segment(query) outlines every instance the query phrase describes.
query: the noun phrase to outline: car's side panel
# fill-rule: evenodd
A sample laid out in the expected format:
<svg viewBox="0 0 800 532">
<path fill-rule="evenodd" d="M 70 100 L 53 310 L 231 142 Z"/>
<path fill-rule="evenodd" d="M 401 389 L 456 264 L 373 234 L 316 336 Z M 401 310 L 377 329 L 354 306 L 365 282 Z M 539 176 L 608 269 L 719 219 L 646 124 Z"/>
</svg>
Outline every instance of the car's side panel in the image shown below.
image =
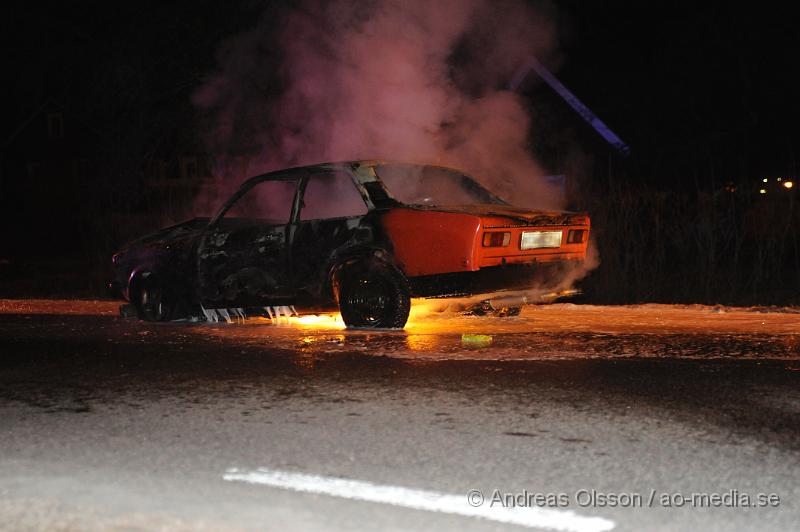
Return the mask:
<svg viewBox="0 0 800 532">
<path fill-rule="evenodd" d="M 286 242 L 288 225 L 266 225 L 239 219 L 223 219 L 204 236 L 198 254 L 198 282 L 201 302 L 212 308 L 230 308 L 248 306 L 260 306 L 277 302 L 281 298 L 291 296 L 288 271 Z"/>
<path fill-rule="evenodd" d="M 365 216 L 322 220 L 302 221 L 296 224 L 291 246 L 291 274 L 296 291 L 304 296 L 320 297 L 327 300 L 333 296 L 327 291 L 331 264 L 343 250 L 366 243 L 371 243 L 373 239 L 373 231 Z"/>
<path fill-rule="evenodd" d="M 383 217 L 382 224 L 393 246 L 393 253 L 398 266 L 405 275 L 410 277 L 452 272 L 473 271 L 478 269 L 475 252 L 480 234 L 480 218 L 472 215 L 400 208 L 389 209 Z"/>
<path fill-rule="evenodd" d="M 190 303 L 195 301 L 194 287 L 196 272 L 195 252 L 198 239 L 203 229 L 208 224 L 208 219 L 194 219 L 160 231 L 127 245 L 113 256 L 114 276 L 111 286 L 126 299 L 131 300 L 130 290 L 139 275 L 150 272 L 158 274 L 179 297 Z"/>
<path fill-rule="evenodd" d="M 589 223 L 588 217 L 577 215 L 570 217 L 575 223 L 565 224 L 557 219 L 548 224 L 546 220 L 526 223 L 522 220 L 505 217 L 405 208 L 390 209 L 383 219 L 383 224 L 393 245 L 394 255 L 402 271 L 409 277 L 424 276 L 446 273 L 465 272 L 509 264 L 523 264 L 585 260 L 588 243 Z M 523 231 L 562 231 L 562 238 L 559 247 L 522 250 L 520 246 Z M 482 241 L 484 232 L 509 232 L 510 237 L 508 245 L 499 247 L 484 247 Z M 567 243 L 567 236 L 570 230 L 582 230 L 584 237 L 580 243 Z"/>
<path fill-rule="evenodd" d="M 250 179 L 239 189 L 212 220 L 201 238 L 197 252 L 197 291 L 202 304 L 211 308 L 257 307 L 268 305 L 283 304 L 294 295 L 289 268 L 289 244 L 292 225 L 297 218 L 299 207 L 298 185 L 306 172 L 300 168 Z"/>
</svg>

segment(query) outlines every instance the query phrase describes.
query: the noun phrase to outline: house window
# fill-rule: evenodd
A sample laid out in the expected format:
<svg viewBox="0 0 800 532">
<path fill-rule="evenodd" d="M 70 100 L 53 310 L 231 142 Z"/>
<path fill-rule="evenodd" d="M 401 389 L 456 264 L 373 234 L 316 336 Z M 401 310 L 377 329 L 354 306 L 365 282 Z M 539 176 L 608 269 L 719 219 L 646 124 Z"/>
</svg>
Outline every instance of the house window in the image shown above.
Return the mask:
<svg viewBox="0 0 800 532">
<path fill-rule="evenodd" d="M 64 137 L 64 132 L 63 113 L 51 113 L 47 115 L 47 119 L 48 137 L 52 139 L 59 139 Z"/>
</svg>

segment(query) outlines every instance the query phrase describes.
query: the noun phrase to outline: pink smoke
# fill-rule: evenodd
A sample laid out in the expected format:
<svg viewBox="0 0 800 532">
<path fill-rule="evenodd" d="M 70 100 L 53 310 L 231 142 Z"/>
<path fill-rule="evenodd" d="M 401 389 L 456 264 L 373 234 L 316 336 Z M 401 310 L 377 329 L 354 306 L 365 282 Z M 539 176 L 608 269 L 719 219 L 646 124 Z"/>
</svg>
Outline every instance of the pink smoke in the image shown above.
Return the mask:
<svg viewBox="0 0 800 532">
<path fill-rule="evenodd" d="M 257 28 L 229 42 L 219 56 L 219 70 L 196 94 L 194 100 L 210 124 L 209 143 L 219 162 L 216 174 L 225 193 L 248 176 L 281 168 L 322 162 L 361 159 L 380 159 L 441 164 L 462 169 L 514 204 L 556 209 L 563 203 L 559 192 L 542 181 L 543 172 L 529 150 L 532 119 L 519 96 L 505 88 L 513 73 L 531 54 L 543 59 L 551 53 L 555 35 L 547 17 L 521 0 L 332 0 L 306 0 L 298 8 L 286 11 L 278 23 L 266 18 Z"/>
</svg>

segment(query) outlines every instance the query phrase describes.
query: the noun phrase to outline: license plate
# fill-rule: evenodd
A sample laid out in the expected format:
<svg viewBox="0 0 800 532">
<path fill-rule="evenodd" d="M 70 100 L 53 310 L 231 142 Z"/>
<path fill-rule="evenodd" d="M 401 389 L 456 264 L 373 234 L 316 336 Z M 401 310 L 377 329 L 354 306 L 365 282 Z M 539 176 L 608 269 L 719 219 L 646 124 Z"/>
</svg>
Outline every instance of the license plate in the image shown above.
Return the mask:
<svg viewBox="0 0 800 532">
<path fill-rule="evenodd" d="M 520 249 L 523 250 L 545 248 L 557 248 L 561 246 L 562 236 L 562 231 L 535 231 L 531 232 L 523 232 L 520 245 Z"/>
</svg>

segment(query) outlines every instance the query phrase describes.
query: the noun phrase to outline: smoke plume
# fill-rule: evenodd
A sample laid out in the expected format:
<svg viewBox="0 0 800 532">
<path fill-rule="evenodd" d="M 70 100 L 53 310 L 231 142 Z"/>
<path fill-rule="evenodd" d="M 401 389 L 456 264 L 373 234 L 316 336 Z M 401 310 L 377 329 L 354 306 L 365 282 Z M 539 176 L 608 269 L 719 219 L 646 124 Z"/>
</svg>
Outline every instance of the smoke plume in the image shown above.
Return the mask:
<svg viewBox="0 0 800 532">
<path fill-rule="evenodd" d="M 522 98 L 506 88 L 515 70 L 532 54 L 544 61 L 552 52 L 555 34 L 546 12 L 547 5 L 534 7 L 522 0 L 306 0 L 296 8 L 266 14 L 254 29 L 229 41 L 219 55 L 219 69 L 195 95 L 194 101 L 207 122 L 209 148 L 216 158 L 215 175 L 223 186 L 220 195 L 251 175 L 282 168 L 329 161 L 380 159 L 440 164 L 462 169 L 514 204 L 543 208 L 559 208 L 562 200 L 559 192 L 543 182 L 543 171 L 532 156 L 528 141 L 536 128 Z"/>
</svg>

